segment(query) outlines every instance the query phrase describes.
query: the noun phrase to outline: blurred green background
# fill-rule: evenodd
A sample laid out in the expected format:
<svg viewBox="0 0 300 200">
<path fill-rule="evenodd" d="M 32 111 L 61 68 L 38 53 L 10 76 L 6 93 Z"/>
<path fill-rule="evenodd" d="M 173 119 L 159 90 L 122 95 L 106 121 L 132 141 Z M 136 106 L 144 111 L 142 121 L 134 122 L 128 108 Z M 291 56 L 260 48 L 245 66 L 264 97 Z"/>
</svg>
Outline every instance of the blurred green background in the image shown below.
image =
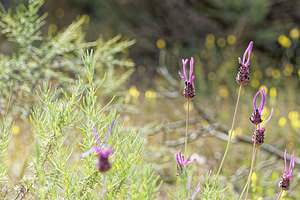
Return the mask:
<svg viewBox="0 0 300 200">
<path fill-rule="evenodd" d="M 252 103 L 254 94 L 262 87 L 266 88 L 267 94 L 266 109 L 263 117 L 267 119 L 271 107 L 275 108 L 273 118 L 266 127 L 265 142 L 281 150 L 287 148 L 289 152 L 295 151 L 295 156 L 300 157 L 300 56 L 299 33 L 300 15 L 300 0 L 250 0 L 246 1 L 232 0 L 189 0 L 185 1 L 173 0 L 63 0 L 48 0 L 42 7 L 39 14 L 48 13 L 45 24 L 41 28 L 43 34 L 53 35 L 72 23 L 77 16 L 82 16 L 86 22 L 84 26 L 87 41 L 94 41 L 100 36 L 107 40 L 119 34 L 128 39 L 133 39 L 137 42 L 127 51 L 121 52 L 128 56 L 127 61 L 135 64 L 133 73 L 125 84 L 125 93 L 119 103 L 124 104 L 127 109 L 118 109 L 126 127 L 140 130 L 148 139 L 144 159 L 148 162 L 156 162 L 156 169 L 164 182 L 160 197 L 164 199 L 170 188 L 173 188 L 176 182 L 176 164 L 174 156 L 180 146 L 169 142 L 183 137 L 185 124 L 169 128 L 170 122 L 185 121 L 186 102 L 181 94 L 184 84 L 178 75 L 178 70 L 182 69 L 181 59 L 194 57 L 195 61 L 194 69 L 196 94 L 191 109 L 191 117 L 196 120 L 190 126 L 191 132 L 199 131 L 215 122 L 226 127 L 230 126 L 236 99 L 238 86 L 234 80 L 239 66 L 237 57 L 241 57 L 250 41 L 254 42 L 250 68 L 250 83 L 243 88 L 235 133 L 237 137 L 244 136 L 252 137 L 253 127 L 248 121 L 253 109 Z M 252 198 L 271 199 L 279 190 L 277 186 L 279 179 L 283 172 L 283 160 L 260 149 L 252 185 Z M 199 161 L 194 167 L 200 176 L 211 170 L 215 173 L 225 149 L 226 141 L 206 133 L 194 138 L 189 147 L 189 153 Z M 250 159 L 251 145 L 239 142 L 231 147 L 222 175 L 223 182 L 233 191 L 240 192 L 247 176 Z M 17 121 L 14 130 L 15 137 L 22 141 L 29 138 L 25 120 L 15 115 Z M 296 165 L 291 191 L 288 196 L 293 199 L 300 199 L 299 184 L 299 165 Z M 9 56 L 17 48 L 1 34 L 0 43 L 0 52 Z M 5 8 L 17 6 L 20 1 L 0 0 Z M 11 177 L 18 176 L 21 167 L 15 167 L 16 171 L 11 173 Z"/>
</svg>

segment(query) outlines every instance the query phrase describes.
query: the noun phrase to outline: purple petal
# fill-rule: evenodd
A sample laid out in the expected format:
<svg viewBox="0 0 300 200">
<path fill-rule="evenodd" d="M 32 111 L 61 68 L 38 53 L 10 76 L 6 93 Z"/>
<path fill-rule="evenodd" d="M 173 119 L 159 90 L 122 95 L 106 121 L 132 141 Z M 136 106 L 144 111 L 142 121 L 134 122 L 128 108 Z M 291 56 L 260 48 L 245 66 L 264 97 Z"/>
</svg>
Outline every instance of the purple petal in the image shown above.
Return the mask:
<svg viewBox="0 0 300 200">
<path fill-rule="evenodd" d="M 200 183 L 199 183 L 196 188 L 196 189 L 191 197 L 190 196 L 191 199 L 195 197 L 200 190 Z"/>
<path fill-rule="evenodd" d="M 112 154 L 113 153 L 112 148 L 111 150 L 109 146 L 106 146 L 106 147 L 100 150 L 99 155 L 103 158 L 108 158 L 110 154 Z"/>
<path fill-rule="evenodd" d="M 262 90 L 262 97 L 261 102 L 259 108 L 260 113 L 262 113 L 265 103 L 265 99 L 266 95 L 264 87 Z"/>
<path fill-rule="evenodd" d="M 176 154 L 175 155 L 177 163 L 180 168 L 182 167 L 179 159 L 178 153 Z"/>
<path fill-rule="evenodd" d="M 291 176 L 292 176 L 293 171 L 295 163 L 294 158 L 294 152 L 291 156 L 289 170 L 288 174 Z"/>
<path fill-rule="evenodd" d="M 182 75 L 180 71 L 179 70 L 179 74 L 182 79 L 186 82 L 187 82 L 186 78 Z"/>
<path fill-rule="evenodd" d="M 93 146 L 92 148 L 85 152 L 81 154 L 81 157 L 84 158 L 91 154 L 92 153 L 96 152 L 95 151 Z"/>
<path fill-rule="evenodd" d="M 251 41 L 248 46 L 244 53 L 243 58 L 243 59 L 242 63 L 244 67 L 247 67 L 249 65 L 250 61 L 250 57 L 253 45 L 253 42 Z M 246 56 L 248 56 L 247 62 L 245 63 Z"/>
<path fill-rule="evenodd" d="M 185 159 L 183 165 L 187 165 L 189 162 L 189 158 L 190 160 L 189 156 L 186 160 Z"/>
<path fill-rule="evenodd" d="M 249 66 L 250 62 L 250 57 L 253 45 L 253 42 L 251 41 L 247 49 L 248 51 L 248 58 L 246 64 L 245 62 L 245 66 Z"/>
<path fill-rule="evenodd" d="M 284 158 L 285 162 L 285 174 L 287 174 L 287 165 L 286 156 L 287 150 L 285 150 Z"/>
<path fill-rule="evenodd" d="M 191 177 L 189 177 L 188 184 L 189 195 L 191 193 L 190 186 L 191 181 Z"/>
<path fill-rule="evenodd" d="M 190 69 L 189 74 L 190 72 L 189 78 L 189 82 L 191 82 L 192 75 L 193 71 L 194 60 L 193 57 L 191 57 L 190 62 Z"/>
<path fill-rule="evenodd" d="M 96 129 L 95 126 L 92 126 L 92 130 L 93 134 L 98 146 L 100 147 L 101 143 L 100 142 L 100 138 L 99 137 Z"/>
<path fill-rule="evenodd" d="M 190 160 L 187 164 L 191 163 L 196 161 L 196 159 L 192 159 L 194 160 Z"/>
<path fill-rule="evenodd" d="M 194 76 L 193 75 L 190 81 L 191 84 L 193 84 L 194 80 Z"/>
<path fill-rule="evenodd" d="M 188 59 L 182 59 L 183 69 L 185 79 L 188 80 L 187 78 L 186 71 L 186 65 L 188 61 Z"/>
<path fill-rule="evenodd" d="M 100 151 L 99 148 L 97 146 L 93 146 L 93 150 L 97 153 L 99 153 L 97 154 L 101 153 L 101 149 Z"/>
<path fill-rule="evenodd" d="M 256 111 L 257 110 L 256 103 L 257 98 L 260 93 L 262 93 L 262 98 L 260 106 L 258 110 L 260 110 L 261 106 L 262 106 L 262 102 L 263 102 L 263 106 L 264 106 L 265 96 L 265 89 L 263 88 L 257 92 L 253 100 L 254 110 Z"/>
<path fill-rule="evenodd" d="M 262 126 L 261 128 L 262 128 L 268 123 L 271 118 L 273 114 L 273 107 L 271 110 L 271 113 L 269 117 L 266 121 Z"/>
<path fill-rule="evenodd" d="M 112 122 L 110 127 L 106 135 L 104 142 L 104 144 L 107 144 L 107 142 L 111 134 L 114 124 L 116 120 L 114 119 Z"/>
</svg>

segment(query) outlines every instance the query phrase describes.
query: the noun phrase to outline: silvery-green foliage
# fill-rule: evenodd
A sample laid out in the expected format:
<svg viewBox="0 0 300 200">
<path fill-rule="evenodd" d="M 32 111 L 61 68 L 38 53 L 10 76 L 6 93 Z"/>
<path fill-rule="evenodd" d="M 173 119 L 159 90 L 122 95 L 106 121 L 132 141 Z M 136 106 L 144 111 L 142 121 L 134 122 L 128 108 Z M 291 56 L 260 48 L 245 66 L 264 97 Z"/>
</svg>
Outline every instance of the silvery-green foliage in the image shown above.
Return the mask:
<svg viewBox="0 0 300 200">
<path fill-rule="evenodd" d="M 7 175 L 6 177 L 7 167 L 5 160 L 6 155 L 7 157 L 7 149 L 9 145 L 11 138 L 11 132 L 12 124 L 11 119 L 7 117 L 3 117 L 1 121 L 0 122 L 0 193 L 3 192 L 5 193 L 5 191 L 3 191 L 4 187 L 8 180 Z M 0 196 L 1 198 L 1 193 Z"/>
<path fill-rule="evenodd" d="M 32 95 L 43 81 L 51 81 L 51 83 L 62 86 L 75 82 L 79 75 L 83 76 L 83 66 L 81 61 L 82 49 L 91 48 L 95 50 L 95 57 L 98 64 L 95 66 L 97 75 L 101 77 L 107 72 L 107 78 L 104 85 L 110 86 L 103 89 L 102 94 L 111 98 L 116 91 L 116 89 L 121 92 L 125 81 L 134 70 L 122 67 L 130 67 L 134 64 L 127 60 L 125 50 L 133 44 L 134 40 L 123 40 L 119 35 L 107 41 L 101 37 L 97 40 L 92 42 L 85 42 L 85 36 L 84 25 L 86 21 L 84 17 L 79 18 L 68 26 L 56 33 L 43 33 L 41 30 L 46 23 L 46 14 L 40 15 L 40 7 L 44 4 L 44 0 L 29 0 L 26 6 L 22 4 L 12 9 L 5 10 L 0 2 L 0 35 L 7 39 L 14 48 L 12 53 L 8 52 L 5 54 L 0 53 L 0 105 L 4 105 L 5 100 L 10 92 L 10 85 L 13 83 L 12 91 L 14 104 L 11 109 L 15 114 L 20 113 L 27 114 L 35 100 Z M 116 66 L 122 73 L 116 73 Z"/>
<path fill-rule="evenodd" d="M 40 104 L 34 108 L 30 118 L 34 128 L 34 133 L 35 141 L 34 146 L 35 154 L 32 156 L 29 168 L 16 189 L 16 193 L 20 193 L 21 188 L 26 198 L 41 199 L 156 199 L 159 187 L 158 176 L 154 173 L 152 165 L 142 163 L 141 155 L 143 148 L 143 140 L 137 132 L 124 131 L 119 122 L 114 126 L 110 137 L 107 144 L 113 148 L 113 154 L 109 157 L 112 167 L 108 172 L 104 173 L 98 172 L 95 165 L 97 158 L 96 152 L 84 158 L 79 157 L 81 153 L 86 151 L 96 144 L 92 131 L 92 126 L 96 127 L 101 141 L 103 141 L 111 121 L 118 118 L 115 111 L 108 111 L 107 106 L 101 106 L 96 96 L 97 90 L 101 90 L 104 85 L 97 85 L 94 81 L 95 59 L 91 53 L 86 53 L 83 57 L 87 83 L 80 78 L 74 86 L 71 92 L 60 91 L 51 89 L 49 85 L 45 84 L 39 93 Z"/>
</svg>

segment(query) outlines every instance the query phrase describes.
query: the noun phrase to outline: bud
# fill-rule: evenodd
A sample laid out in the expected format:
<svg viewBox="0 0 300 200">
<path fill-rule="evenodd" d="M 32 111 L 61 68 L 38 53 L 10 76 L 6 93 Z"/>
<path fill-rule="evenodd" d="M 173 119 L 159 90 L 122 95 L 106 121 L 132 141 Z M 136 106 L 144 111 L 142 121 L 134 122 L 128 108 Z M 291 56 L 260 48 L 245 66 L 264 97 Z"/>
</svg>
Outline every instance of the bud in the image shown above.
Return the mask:
<svg viewBox="0 0 300 200">
<path fill-rule="evenodd" d="M 262 129 L 256 129 L 253 134 L 252 138 L 252 142 L 256 145 L 259 146 L 263 144 L 264 142 L 264 133 L 265 129 L 264 128 Z"/>
<path fill-rule="evenodd" d="M 288 178 L 284 176 L 283 176 L 280 181 L 279 184 L 279 186 L 281 189 L 286 191 L 289 190 L 290 186 L 290 178 Z"/>
<path fill-rule="evenodd" d="M 189 82 L 185 82 L 185 88 L 184 86 L 183 96 L 188 99 L 192 99 L 195 95 L 195 89 L 193 84 Z"/>
<path fill-rule="evenodd" d="M 256 109 L 253 113 L 251 117 L 249 118 L 252 123 L 256 125 L 260 124 L 262 122 L 261 115 L 258 109 Z"/>
<path fill-rule="evenodd" d="M 239 70 L 236 77 L 236 82 L 241 85 L 247 85 L 249 81 L 249 77 L 250 73 L 249 72 L 249 68 L 247 67 L 241 66 L 239 69 Z"/>
</svg>

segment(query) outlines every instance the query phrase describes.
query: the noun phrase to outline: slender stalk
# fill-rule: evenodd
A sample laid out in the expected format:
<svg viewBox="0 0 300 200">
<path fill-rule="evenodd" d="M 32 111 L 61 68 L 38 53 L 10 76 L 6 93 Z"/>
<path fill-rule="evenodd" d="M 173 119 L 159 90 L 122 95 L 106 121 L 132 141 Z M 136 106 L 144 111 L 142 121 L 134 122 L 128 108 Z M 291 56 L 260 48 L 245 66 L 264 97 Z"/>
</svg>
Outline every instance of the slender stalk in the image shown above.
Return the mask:
<svg viewBox="0 0 300 200">
<path fill-rule="evenodd" d="M 229 148 L 232 138 L 235 122 L 236 115 L 239 103 L 240 96 L 242 88 L 242 85 L 240 85 L 240 86 L 237 99 L 235 110 L 233 117 L 232 124 L 229 137 L 225 152 L 223 156 L 222 160 L 217 173 L 214 180 L 214 184 L 217 179 L 222 168 L 224 163 L 224 161 L 228 152 Z"/>
<path fill-rule="evenodd" d="M 280 200 L 283 190 L 281 190 L 277 198 L 277 200 Z"/>
<path fill-rule="evenodd" d="M 256 155 L 258 147 L 258 146 L 255 145 L 255 142 L 253 145 L 252 157 L 251 161 L 251 165 L 249 175 L 246 183 L 243 190 L 241 195 L 240 198 L 240 199 L 243 197 L 245 190 L 246 192 L 245 200 L 247 199 L 249 187 L 250 186 L 250 182 L 254 166 Z"/>
<path fill-rule="evenodd" d="M 187 114 L 186 125 L 186 129 L 185 144 L 185 150 L 184 155 L 187 156 L 187 143 L 188 133 L 188 129 L 189 115 L 189 107 L 190 101 L 188 98 L 187 103 Z"/>
</svg>

